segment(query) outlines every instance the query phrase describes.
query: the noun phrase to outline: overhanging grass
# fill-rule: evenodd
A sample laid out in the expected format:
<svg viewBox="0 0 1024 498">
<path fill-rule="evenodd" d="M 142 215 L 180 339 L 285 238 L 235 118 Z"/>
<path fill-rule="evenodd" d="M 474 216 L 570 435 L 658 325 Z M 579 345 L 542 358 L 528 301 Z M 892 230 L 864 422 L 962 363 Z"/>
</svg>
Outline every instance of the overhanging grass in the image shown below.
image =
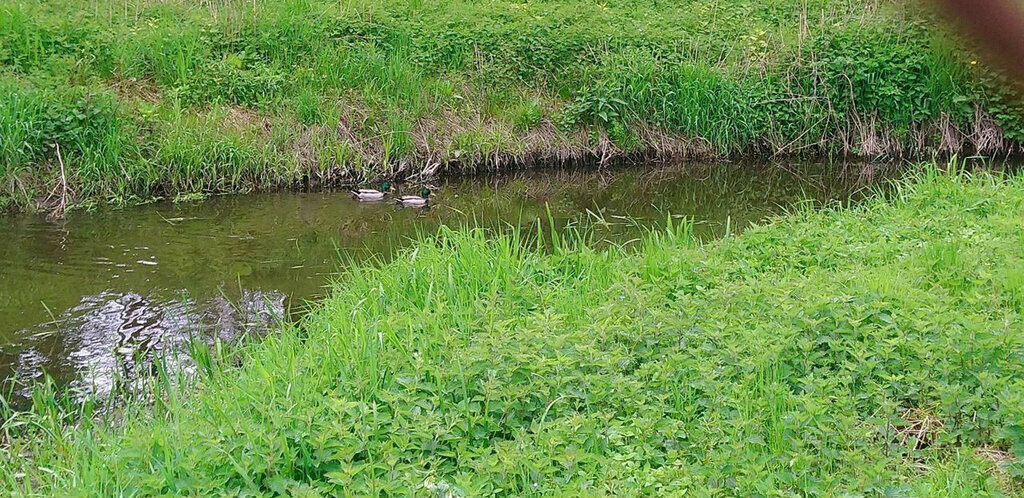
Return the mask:
<svg viewBox="0 0 1024 498">
<path fill-rule="evenodd" d="M 300 325 L 243 348 L 232 361 L 216 348 L 201 355 L 194 387 L 183 389 L 155 383 L 156 404 L 133 404 L 112 418 L 69 417 L 40 390 L 35 409 L 7 420 L 0 475 L 8 491 L 87 495 L 336 494 L 659 494 L 774 495 L 864 493 L 869 495 L 972 496 L 1015 490 L 1010 476 L 1021 477 L 1020 463 L 997 466 L 983 455 L 1024 456 L 1024 227 L 1024 179 L 983 176 L 970 180 L 932 172 L 895 190 L 890 200 L 875 200 L 849 210 L 802 210 L 739 236 L 704 245 L 695 244 L 686 224 L 657 230 L 629 249 L 594 250 L 576 241 L 555 238 L 553 250 L 537 251 L 531 235 L 443 230 L 389 264 L 356 266 L 334 283 L 331 295 Z"/>
</svg>

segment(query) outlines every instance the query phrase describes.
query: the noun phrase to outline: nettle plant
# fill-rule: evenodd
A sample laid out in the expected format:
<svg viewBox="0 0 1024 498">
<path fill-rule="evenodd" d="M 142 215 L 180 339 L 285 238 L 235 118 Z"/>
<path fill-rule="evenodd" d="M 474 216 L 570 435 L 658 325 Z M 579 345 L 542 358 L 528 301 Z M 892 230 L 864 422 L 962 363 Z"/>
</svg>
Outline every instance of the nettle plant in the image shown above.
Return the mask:
<svg viewBox="0 0 1024 498">
<path fill-rule="evenodd" d="M 620 98 L 622 88 L 604 81 L 600 81 L 593 85 L 582 88 L 566 107 L 562 115 L 561 123 L 565 129 L 571 129 L 583 125 L 603 125 L 608 126 L 621 121 L 626 113 L 627 103 Z"/>
<path fill-rule="evenodd" d="M 0 100 L 7 105 L 5 113 L 9 115 L 12 123 L 19 123 L 17 135 L 10 129 L 10 139 L 0 149 L 9 154 L 4 160 L 17 162 L 46 159 L 56 143 L 60 146 L 64 154 L 83 152 L 96 148 L 98 144 L 106 143 L 112 135 L 120 133 L 121 124 L 117 112 L 117 104 L 111 95 L 85 88 L 57 91 L 41 90 L 30 88 L 7 87 L 9 94 L 6 100 Z"/>
<path fill-rule="evenodd" d="M 1015 460 L 1009 463 L 1007 470 L 1014 479 L 1020 482 L 1024 482 L 1024 425 L 1013 425 L 1002 429 L 1000 435 L 1003 439 L 1010 447 L 1011 452 L 1014 456 Z"/>
<path fill-rule="evenodd" d="M 630 105 L 622 98 L 623 88 L 617 84 L 604 81 L 600 81 L 592 86 L 584 87 L 563 110 L 559 122 L 562 130 L 573 130 L 585 126 L 595 126 L 603 128 L 608 134 L 609 138 L 621 147 L 628 148 L 636 145 L 636 138 L 629 127 L 629 122 L 636 120 L 630 114 Z M 594 137 L 592 132 L 592 141 Z"/>
</svg>

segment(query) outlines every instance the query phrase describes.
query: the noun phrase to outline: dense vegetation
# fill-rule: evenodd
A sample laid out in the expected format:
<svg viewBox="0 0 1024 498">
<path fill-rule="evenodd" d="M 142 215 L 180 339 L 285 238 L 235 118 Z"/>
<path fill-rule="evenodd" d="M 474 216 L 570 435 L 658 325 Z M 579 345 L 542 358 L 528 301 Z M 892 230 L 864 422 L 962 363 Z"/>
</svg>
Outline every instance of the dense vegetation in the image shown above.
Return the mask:
<svg viewBox="0 0 1024 498">
<path fill-rule="evenodd" d="M 809 0 L 722 2 L 711 0 L 515 1 L 323 0 L 6 0 L 0 3 L 0 209 L 97 201 L 122 202 L 286 186 L 327 185 L 385 177 L 592 157 L 603 160 L 624 154 L 726 155 L 739 153 L 850 154 L 893 157 L 938 152 L 1006 152 L 1024 133 L 1015 99 L 918 6 L 889 1 Z"/>
<path fill-rule="evenodd" d="M 0 481 L 10 491 L 105 496 L 178 494 L 317 495 L 435 494 L 439 496 L 554 493 L 761 496 L 817 494 L 964 496 L 1016 492 L 1024 472 L 1024 262 L 1024 179 L 928 174 L 916 184 L 897 187 L 889 200 L 874 200 L 850 210 L 804 210 L 710 245 L 695 244 L 688 224 L 669 224 L 630 246 L 595 250 L 581 237 L 443 230 L 392 263 L 355 267 L 337 280 L 332 293 L 304 322 L 234 353 L 196 346 L 195 387 L 153 381 L 153 400 L 104 416 L 90 415 L 91 403 L 70 411 L 39 390 L 33 411 L 11 416 L 4 425 Z"/>
</svg>

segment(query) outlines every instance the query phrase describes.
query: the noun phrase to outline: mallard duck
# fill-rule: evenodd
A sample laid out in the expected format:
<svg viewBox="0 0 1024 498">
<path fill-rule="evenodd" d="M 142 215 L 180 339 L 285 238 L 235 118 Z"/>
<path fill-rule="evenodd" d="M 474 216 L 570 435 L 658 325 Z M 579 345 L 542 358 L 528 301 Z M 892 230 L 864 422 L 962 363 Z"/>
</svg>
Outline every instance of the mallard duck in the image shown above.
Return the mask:
<svg viewBox="0 0 1024 498">
<path fill-rule="evenodd" d="M 428 204 L 431 192 L 429 188 L 423 187 L 420 192 L 420 196 L 402 196 L 396 199 L 398 203 L 404 206 L 415 207 L 420 207 Z"/>
<path fill-rule="evenodd" d="M 384 198 L 390 189 L 390 183 L 386 181 L 381 184 L 380 190 L 368 189 L 359 189 L 352 192 L 353 196 L 361 201 L 378 201 Z"/>
</svg>

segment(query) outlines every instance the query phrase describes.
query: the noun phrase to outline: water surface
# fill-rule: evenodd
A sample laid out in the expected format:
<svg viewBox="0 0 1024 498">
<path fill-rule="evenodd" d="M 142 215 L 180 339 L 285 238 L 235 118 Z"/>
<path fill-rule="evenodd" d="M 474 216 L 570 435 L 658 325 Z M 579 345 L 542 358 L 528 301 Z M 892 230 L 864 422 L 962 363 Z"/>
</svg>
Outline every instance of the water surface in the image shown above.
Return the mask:
<svg viewBox="0 0 1024 498">
<path fill-rule="evenodd" d="M 636 238 L 640 226 L 663 222 L 667 213 L 695 218 L 699 235 L 705 238 L 739 230 L 807 199 L 820 201 L 849 199 L 882 174 L 871 166 L 755 166 L 740 164 L 693 164 L 594 171 L 557 170 L 457 179 L 435 185 L 434 205 L 429 210 L 399 209 L 389 203 L 358 203 L 346 193 L 277 193 L 215 198 L 196 203 L 160 203 L 127 209 L 74 214 L 57 223 L 35 215 L 0 216 L 0 374 L 0 378 L 38 379 L 45 372 L 59 381 L 87 390 L 102 390 L 118 374 L 128 375 L 163 352 L 181 349 L 190 337 L 234 339 L 246 331 L 274 321 L 291 319 L 303 303 L 320 295 L 331 274 L 339 270 L 340 252 L 360 260 L 372 255 L 391 256 L 419 233 L 430 233 L 442 224 L 533 225 L 550 211 L 557 223 L 592 223 L 597 217 L 604 218 L 597 235 L 616 242 Z M 417 192 L 416 185 L 404 185 L 406 191 Z"/>
</svg>

